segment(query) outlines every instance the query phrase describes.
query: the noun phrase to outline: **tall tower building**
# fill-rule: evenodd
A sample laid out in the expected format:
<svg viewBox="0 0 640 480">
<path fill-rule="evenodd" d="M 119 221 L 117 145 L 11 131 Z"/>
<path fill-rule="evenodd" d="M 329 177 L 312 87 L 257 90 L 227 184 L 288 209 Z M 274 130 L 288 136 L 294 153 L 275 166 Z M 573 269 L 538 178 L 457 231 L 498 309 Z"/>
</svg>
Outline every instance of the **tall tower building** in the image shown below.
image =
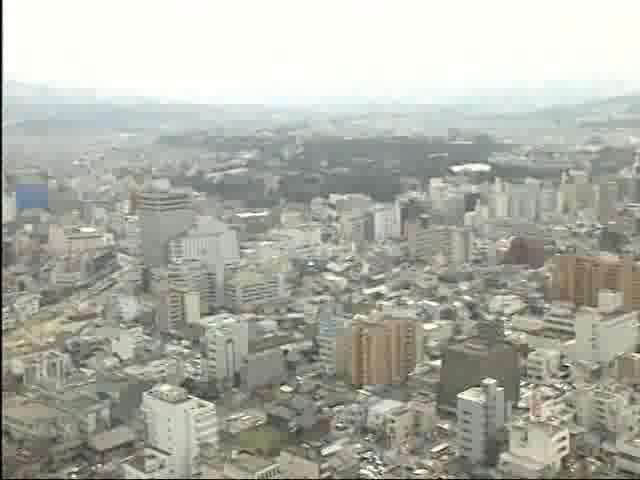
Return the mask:
<svg viewBox="0 0 640 480">
<path fill-rule="evenodd" d="M 211 307 L 215 305 L 216 300 L 215 285 L 211 286 L 208 279 L 209 271 L 199 260 L 186 260 L 171 263 L 165 268 L 153 268 L 151 272 L 151 291 L 156 301 L 157 326 L 162 332 L 180 328 L 186 324 L 199 320 L 200 316 L 209 312 Z"/>
<path fill-rule="evenodd" d="M 634 162 L 632 168 L 630 180 L 630 184 L 628 189 L 629 193 L 629 201 L 632 203 L 640 203 L 640 149 L 634 153 Z"/>
<path fill-rule="evenodd" d="M 247 321 L 227 314 L 221 314 L 201 319 L 205 329 L 204 348 L 205 346 L 204 375 L 210 381 L 217 381 L 221 386 L 226 382 L 233 382 L 235 374 L 239 373 L 248 355 L 249 343 L 249 326 Z"/>
<path fill-rule="evenodd" d="M 154 448 L 167 453 L 169 466 L 173 478 L 192 478 L 199 473 L 199 458 L 201 449 L 204 444 L 218 446 L 218 429 L 217 414 L 215 404 L 188 395 L 185 389 L 167 384 L 159 384 L 143 394 L 141 409 L 145 420 L 148 444 Z"/>
<path fill-rule="evenodd" d="M 455 269 L 468 262 L 472 254 L 473 236 L 471 227 L 431 225 L 429 216 L 422 215 L 416 219 L 407 223 L 407 233 L 409 252 L 412 258 L 426 262 L 433 262 L 435 256 L 441 256 L 449 268 Z"/>
<path fill-rule="evenodd" d="M 417 362 L 417 351 L 416 342 L 418 325 L 415 319 L 401 319 L 379 317 L 370 319 L 363 318 L 354 320 L 351 334 L 351 345 L 350 352 L 351 356 L 350 369 L 351 383 L 355 386 L 401 384 L 405 382 L 410 372 L 414 369 Z"/>
<path fill-rule="evenodd" d="M 423 214 L 428 214 L 431 210 L 431 201 L 428 195 L 422 192 L 408 192 L 397 197 L 394 206 L 394 228 L 395 236 L 399 238 L 407 238 L 407 222 L 411 221 Z"/>
<path fill-rule="evenodd" d="M 608 181 L 594 186 L 595 202 L 596 211 L 598 222 L 603 225 L 607 224 L 611 221 L 615 220 L 616 212 L 616 205 L 618 197 L 618 184 L 614 181 Z"/>
<path fill-rule="evenodd" d="M 194 223 L 194 212 L 192 208 L 192 200 L 189 192 L 172 189 L 168 180 L 157 180 L 152 182 L 150 186 L 137 195 L 137 210 L 140 220 L 142 254 L 147 267 L 156 266 L 165 266 L 168 261 L 168 249 L 169 241 L 187 230 Z"/>
<path fill-rule="evenodd" d="M 490 377 L 482 380 L 480 386 L 472 387 L 462 392 L 457 395 L 457 443 L 459 456 L 473 465 L 479 465 L 494 464 L 497 459 L 497 433 L 504 428 L 508 415 L 508 405 L 505 401 L 505 395 L 504 388 L 498 386 L 498 382 Z"/>
<path fill-rule="evenodd" d="M 317 339 L 320 359 L 325 368 L 325 373 L 329 376 L 344 377 L 347 367 L 347 347 L 350 340 L 351 321 L 342 315 L 341 306 L 331 304 L 327 304 L 322 306 L 318 314 L 318 332 Z"/>
</svg>

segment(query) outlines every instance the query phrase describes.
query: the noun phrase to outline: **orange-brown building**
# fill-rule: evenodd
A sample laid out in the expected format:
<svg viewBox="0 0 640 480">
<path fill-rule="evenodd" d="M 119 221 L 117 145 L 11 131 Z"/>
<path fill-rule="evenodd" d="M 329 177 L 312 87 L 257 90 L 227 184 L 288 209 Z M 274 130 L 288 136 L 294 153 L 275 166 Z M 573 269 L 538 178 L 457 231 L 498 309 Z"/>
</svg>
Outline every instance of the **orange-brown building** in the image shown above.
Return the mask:
<svg viewBox="0 0 640 480">
<path fill-rule="evenodd" d="M 350 369 L 351 383 L 355 386 L 400 384 L 406 381 L 409 373 L 415 368 L 419 356 L 421 337 L 418 322 L 414 319 L 391 319 L 374 317 L 369 319 L 361 319 L 355 320 L 352 326 L 350 351 L 351 355 Z"/>
<path fill-rule="evenodd" d="M 552 287 L 552 296 L 556 299 L 571 301 L 578 305 L 597 306 L 598 292 L 604 289 L 622 291 L 625 311 L 640 310 L 640 266 L 630 257 L 621 258 L 613 255 L 595 256 L 557 255 L 554 259 L 554 267 Z"/>
</svg>

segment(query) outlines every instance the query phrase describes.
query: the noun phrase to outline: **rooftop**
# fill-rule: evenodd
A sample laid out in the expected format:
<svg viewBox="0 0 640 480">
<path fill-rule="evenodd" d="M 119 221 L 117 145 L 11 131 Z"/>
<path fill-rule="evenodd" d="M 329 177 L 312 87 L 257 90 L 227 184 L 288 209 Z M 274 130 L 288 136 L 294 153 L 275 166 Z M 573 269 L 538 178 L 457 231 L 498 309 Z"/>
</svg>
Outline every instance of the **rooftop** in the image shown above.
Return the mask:
<svg viewBox="0 0 640 480">
<path fill-rule="evenodd" d="M 188 400 L 189 398 L 186 390 L 183 388 L 168 384 L 160 384 L 150 389 L 147 393 L 157 399 L 176 404 L 184 402 Z"/>
<path fill-rule="evenodd" d="M 230 460 L 229 463 L 249 473 L 256 473 L 260 471 L 265 469 L 274 464 L 275 463 L 264 458 L 249 454 L 249 453 L 241 452 L 243 453 L 238 453 L 235 457 Z"/>
</svg>

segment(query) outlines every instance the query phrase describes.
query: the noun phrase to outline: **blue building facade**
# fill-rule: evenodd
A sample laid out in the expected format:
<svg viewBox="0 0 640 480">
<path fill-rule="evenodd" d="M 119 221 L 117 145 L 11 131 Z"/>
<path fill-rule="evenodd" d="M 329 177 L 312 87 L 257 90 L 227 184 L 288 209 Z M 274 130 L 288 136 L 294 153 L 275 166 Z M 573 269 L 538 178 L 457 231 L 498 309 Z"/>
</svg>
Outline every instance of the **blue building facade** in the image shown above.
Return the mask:
<svg viewBox="0 0 640 480">
<path fill-rule="evenodd" d="M 16 209 L 19 211 L 27 209 L 47 209 L 49 204 L 49 189 L 47 180 L 34 175 L 29 177 L 16 179 Z"/>
</svg>

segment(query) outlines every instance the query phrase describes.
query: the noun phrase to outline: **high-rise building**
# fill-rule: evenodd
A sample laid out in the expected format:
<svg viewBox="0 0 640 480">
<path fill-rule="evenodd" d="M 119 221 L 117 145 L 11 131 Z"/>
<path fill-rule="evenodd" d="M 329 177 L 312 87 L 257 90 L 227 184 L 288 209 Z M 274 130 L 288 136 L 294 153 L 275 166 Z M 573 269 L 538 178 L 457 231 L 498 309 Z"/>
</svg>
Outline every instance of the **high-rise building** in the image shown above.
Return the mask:
<svg viewBox="0 0 640 480">
<path fill-rule="evenodd" d="M 216 304 L 215 290 L 211 291 L 212 286 L 209 284 L 207 267 L 197 260 L 186 260 L 171 263 L 165 268 L 154 268 L 151 273 L 151 291 L 156 300 L 157 325 L 161 332 L 179 328 L 198 319 L 201 315 L 209 312 Z"/>
<path fill-rule="evenodd" d="M 357 245 L 361 245 L 374 240 L 374 217 L 373 213 L 367 210 L 360 210 L 356 209 L 340 217 L 340 222 L 343 236 L 345 241 L 353 243 Z"/>
<path fill-rule="evenodd" d="M 529 183 L 523 184 L 511 184 L 509 217 L 515 218 L 527 221 L 535 221 L 538 215 L 539 200 L 540 194 L 539 184 Z"/>
<path fill-rule="evenodd" d="M 629 179 L 630 184 L 628 188 L 629 196 L 629 201 L 632 203 L 640 203 L 640 150 L 635 152 L 634 157 L 634 162 L 632 167 L 631 176 Z"/>
<path fill-rule="evenodd" d="M 165 266 L 168 262 L 168 248 L 170 240 L 185 232 L 194 222 L 194 212 L 192 208 L 192 200 L 189 192 L 172 189 L 168 181 L 156 180 L 146 189 L 138 194 L 137 210 L 140 220 L 142 254 L 147 266 Z"/>
<path fill-rule="evenodd" d="M 456 407 L 457 396 L 460 392 L 477 385 L 485 378 L 496 378 L 504 389 L 506 400 L 515 404 L 519 400 L 520 377 L 519 354 L 516 346 L 506 341 L 504 335 L 504 323 L 500 320 L 490 316 L 485 316 L 478 324 L 478 335 L 462 342 L 448 345 L 444 353 L 440 377 L 438 397 L 438 408 L 445 411 L 454 411 Z"/>
<path fill-rule="evenodd" d="M 215 404 L 188 395 L 186 391 L 182 388 L 166 384 L 160 384 L 143 393 L 141 409 L 145 420 L 148 444 L 152 447 L 165 452 L 169 455 L 168 462 L 172 478 L 192 478 L 199 473 L 199 456 L 203 444 L 216 446 L 218 442 L 218 424 Z"/>
<path fill-rule="evenodd" d="M 16 220 L 17 211 L 16 194 L 14 193 L 10 193 L 6 188 L 6 184 L 4 170 L 2 173 L 2 184 L 1 188 L 2 198 L 2 224 L 10 223 Z"/>
<path fill-rule="evenodd" d="M 378 204 L 372 209 L 373 221 L 373 225 L 374 237 L 377 242 L 383 242 L 392 238 L 394 238 L 395 234 L 394 228 L 395 228 L 393 204 Z"/>
<path fill-rule="evenodd" d="M 431 210 L 431 201 L 429 197 L 426 193 L 418 192 L 408 192 L 398 196 L 394 205 L 394 220 L 395 224 L 394 228 L 395 236 L 399 238 L 407 238 L 407 222 L 411 221 L 423 214 L 428 214 Z"/>
<path fill-rule="evenodd" d="M 215 381 L 221 384 L 225 382 L 233 382 L 235 375 L 239 373 L 248 355 L 249 343 L 249 326 L 247 321 L 227 314 L 221 314 L 204 318 L 199 322 L 205 327 L 205 342 L 204 375 L 211 381 Z"/>
<path fill-rule="evenodd" d="M 494 464 L 497 458 L 497 435 L 504 427 L 509 415 L 508 403 L 505 399 L 504 388 L 498 386 L 498 382 L 491 378 L 484 378 L 479 386 L 469 388 L 457 395 L 457 444 L 459 456 L 473 465 L 481 465 Z"/>
<path fill-rule="evenodd" d="M 431 261 L 431 257 L 435 254 L 435 248 L 438 243 L 435 243 L 433 237 L 439 234 L 444 235 L 444 230 L 437 230 L 431 226 L 431 216 L 423 214 L 415 218 L 406 221 L 405 226 L 406 237 L 408 241 L 409 253 L 412 258 L 422 261 Z"/>
<path fill-rule="evenodd" d="M 473 241 L 473 236 L 472 229 L 467 227 L 449 227 L 449 241 L 445 249 L 445 253 L 448 267 L 454 269 L 458 268 L 470 261 L 472 255 Z"/>
<path fill-rule="evenodd" d="M 226 276 L 224 285 L 225 305 L 235 311 L 252 311 L 258 309 L 273 309 L 287 297 L 286 283 L 283 274 L 268 268 L 257 269 L 252 266 L 245 266 L 232 274 Z"/>
<path fill-rule="evenodd" d="M 408 374 L 416 367 L 418 350 L 416 343 L 418 323 L 415 319 L 389 318 L 382 315 L 372 318 L 362 318 L 354 319 L 351 332 L 350 361 L 349 371 L 351 378 L 351 383 L 355 386 L 400 384 L 406 381 Z"/>
<path fill-rule="evenodd" d="M 430 225 L 430 216 L 422 215 L 412 221 L 407 222 L 407 232 L 409 252 L 412 257 L 421 261 L 432 262 L 438 257 L 450 268 L 456 269 L 469 261 L 472 253 L 473 239 L 472 229 L 468 227 Z"/>
<path fill-rule="evenodd" d="M 215 265 L 221 260 L 224 266 L 239 261 L 239 248 L 236 232 L 225 223 L 213 217 L 200 216 L 196 218 L 192 227 L 169 241 L 169 260 L 174 261 L 184 259 L 197 259 L 209 265 Z"/>
<path fill-rule="evenodd" d="M 583 307 L 578 310 L 575 323 L 575 360 L 597 363 L 605 366 L 610 364 L 617 356 L 634 351 L 639 341 L 638 312 L 624 312 L 621 292 L 599 291 L 598 308 Z"/>
<path fill-rule="evenodd" d="M 616 360 L 616 376 L 621 383 L 628 384 L 634 386 L 640 385 L 640 352 L 635 352 L 622 355 Z M 639 344 L 638 348 L 640 348 Z"/>
<path fill-rule="evenodd" d="M 605 225 L 614 220 L 616 216 L 616 205 L 618 197 L 618 184 L 614 181 L 609 181 L 594 185 L 595 204 L 597 219 L 600 224 Z"/>
<path fill-rule="evenodd" d="M 623 292 L 624 311 L 640 310 L 640 266 L 630 257 L 621 258 L 614 255 L 607 255 L 597 256 L 557 255 L 554 259 L 554 268 L 552 281 L 553 285 L 552 293 L 555 298 L 573 302 L 579 306 L 597 306 L 599 290 L 614 290 Z"/>
<path fill-rule="evenodd" d="M 341 377 L 345 375 L 347 367 L 347 344 L 350 340 L 351 321 L 343 316 L 341 311 L 341 307 L 333 304 L 327 304 L 322 306 L 318 314 L 318 331 L 317 340 L 321 362 L 324 366 L 327 375 Z"/>
</svg>

